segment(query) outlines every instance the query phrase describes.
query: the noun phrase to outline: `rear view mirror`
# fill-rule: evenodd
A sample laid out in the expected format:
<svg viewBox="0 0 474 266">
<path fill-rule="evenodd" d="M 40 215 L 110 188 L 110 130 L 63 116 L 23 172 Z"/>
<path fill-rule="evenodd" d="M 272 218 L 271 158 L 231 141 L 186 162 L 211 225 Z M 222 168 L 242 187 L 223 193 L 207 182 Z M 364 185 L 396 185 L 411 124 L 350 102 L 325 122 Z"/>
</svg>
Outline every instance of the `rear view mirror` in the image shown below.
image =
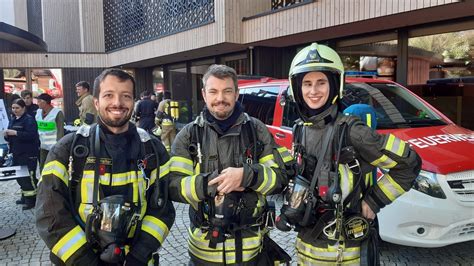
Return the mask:
<svg viewBox="0 0 474 266">
<path fill-rule="evenodd" d="M 279 103 L 281 106 L 285 106 L 286 105 L 287 97 L 287 92 L 288 91 L 284 90 L 281 95 L 279 102 Z"/>
</svg>

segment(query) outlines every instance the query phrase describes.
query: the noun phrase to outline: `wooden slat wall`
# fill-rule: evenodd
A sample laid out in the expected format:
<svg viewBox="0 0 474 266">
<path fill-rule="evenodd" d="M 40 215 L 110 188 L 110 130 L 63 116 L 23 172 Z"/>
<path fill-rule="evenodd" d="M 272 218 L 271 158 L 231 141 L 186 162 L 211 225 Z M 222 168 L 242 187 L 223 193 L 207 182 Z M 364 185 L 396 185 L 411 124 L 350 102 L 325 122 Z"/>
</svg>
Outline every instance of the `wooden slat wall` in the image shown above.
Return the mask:
<svg viewBox="0 0 474 266">
<path fill-rule="evenodd" d="M 288 35 L 312 30 L 325 28 L 353 22 L 410 11 L 453 3 L 462 1 L 460 0 L 316 0 L 314 3 L 308 4 L 267 15 L 244 21 L 242 27 L 242 43 L 250 43 L 268 39 L 276 38 Z"/>
<path fill-rule="evenodd" d="M 77 52 L 81 51 L 81 45 L 79 21 L 79 5 L 77 0 L 64 0 L 60 1 L 54 0 L 42 0 L 43 24 L 43 39 L 48 45 L 48 52 Z"/>
<path fill-rule="evenodd" d="M 92 94 L 92 89 L 93 83 L 96 77 L 102 72 L 103 68 L 93 68 L 81 69 L 67 68 L 62 70 L 63 89 L 64 101 L 63 105 L 65 117 L 66 122 L 71 122 L 78 117 L 78 109 L 75 103 L 78 97 L 75 91 L 75 84 L 80 81 L 87 81 L 90 85 Z"/>
<path fill-rule="evenodd" d="M 82 54 L 78 53 L 73 54 L 71 53 L 67 54 L 57 53 L 2 53 L 0 56 L 0 68 L 102 68 L 107 67 L 107 54 L 97 54 L 86 53 Z"/>
<path fill-rule="evenodd" d="M 238 2 L 240 6 L 241 10 L 242 17 L 248 17 L 256 15 L 262 13 L 271 9 L 271 0 L 239 0 Z"/>
<path fill-rule="evenodd" d="M 105 50 L 104 30 L 103 7 L 103 0 L 79 0 L 80 20 L 81 46 L 81 52 L 104 52 Z"/>
<path fill-rule="evenodd" d="M 418 84 L 426 84 L 426 82 L 429 78 L 430 62 L 426 60 L 415 58 L 409 58 L 408 63 L 408 80 L 407 84 L 409 85 Z"/>
</svg>

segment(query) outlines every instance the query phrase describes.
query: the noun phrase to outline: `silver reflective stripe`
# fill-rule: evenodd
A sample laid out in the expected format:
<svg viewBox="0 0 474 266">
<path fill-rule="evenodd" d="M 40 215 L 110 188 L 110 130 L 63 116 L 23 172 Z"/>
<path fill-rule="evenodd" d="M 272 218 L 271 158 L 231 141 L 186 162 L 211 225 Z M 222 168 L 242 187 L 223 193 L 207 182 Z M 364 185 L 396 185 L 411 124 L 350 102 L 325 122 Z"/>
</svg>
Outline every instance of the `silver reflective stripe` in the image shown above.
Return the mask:
<svg viewBox="0 0 474 266">
<path fill-rule="evenodd" d="M 272 159 L 266 161 L 262 164 L 266 167 L 269 167 L 276 166 L 276 164 L 274 160 Z"/>
<path fill-rule="evenodd" d="M 271 168 L 267 167 L 263 167 L 264 179 L 262 183 L 256 190 L 265 195 L 266 194 L 274 187 L 276 181 L 276 177 L 275 174 Z"/>
<path fill-rule="evenodd" d="M 190 164 L 179 160 L 187 160 L 187 159 L 180 157 L 172 157 L 170 165 L 170 171 L 177 171 L 186 174 L 193 174 L 193 168 L 192 161 L 190 160 L 188 160 L 192 163 Z"/>
<path fill-rule="evenodd" d="M 314 247 L 309 244 L 304 242 L 298 238 L 297 239 L 296 248 L 298 252 L 314 260 L 335 261 L 337 256 L 337 247 L 333 246 L 334 251 L 330 251 L 329 249 Z M 344 248 L 343 251 L 343 257 L 349 260 L 355 259 L 360 257 L 360 248 Z"/>
<path fill-rule="evenodd" d="M 343 164 L 339 164 L 340 177 L 341 179 L 340 181 L 342 193 L 342 200 L 343 200 L 347 197 L 351 190 L 352 177 L 352 173 L 351 171 L 346 164 L 342 165 Z"/>
<path fill-rule="evenodd" d="M 401 195 L 405 193 L 405 191 L 393 180 L 389 174 L 385 174 L 377 183 L 377 185 L 384 193 L 387 198 L 391 201 L 393 201 Z"/>
<path fill-rule="evenodd" d="M 144 225 L 149 227 L 153 229 L 153 230 L 157 232 L 164 238 L 166 234 L 166 232 L 161 228 L 157 225 L 147 220 L 143 220 L 142 222 L 142 226 Z"/>
</svg>

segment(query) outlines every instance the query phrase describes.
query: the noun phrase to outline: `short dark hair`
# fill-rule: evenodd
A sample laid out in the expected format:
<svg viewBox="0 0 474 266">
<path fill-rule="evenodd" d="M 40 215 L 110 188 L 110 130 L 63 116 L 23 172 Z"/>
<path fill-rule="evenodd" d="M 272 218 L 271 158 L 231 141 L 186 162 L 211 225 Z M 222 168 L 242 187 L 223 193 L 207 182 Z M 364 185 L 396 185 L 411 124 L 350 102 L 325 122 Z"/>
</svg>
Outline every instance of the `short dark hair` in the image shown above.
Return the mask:
<svg viewBox="0 0 474 266">
<path fill-rule="evenodd" d="M 24 98 L 28 96 L 33 97 L 32 91 L 28 90 L 22 90 L 20 96 L 21 94 L 21 98 Z"/>
<path fill-rule="evenodd" d="M 136 97 L 135 92 L 135 81 L 133 77 L 131 75 L 124 71 L 120 69 L 114 68 L 109 68 L 111 69 L 106 69 L 95 79 L 93 87 L 93 95 L 95 98 L 99 98 L 100 90 L 100 84 L 104 81 L 106 77 L 110 75 L 115 77 L 119 79 L 122 82 L 129 80 L 132 82 L 133 86 L 133 98 L 135 98 Z"/>
<path fill-rule="evenodd" d="M 84 81 L 82 81 L 78 82 L 75 86 L 76 87 L 82 87 L 88 90 L 89 92 L 90 90 L 90 86 L 88 82 Z"/>
<path fill-rule="evenodd" d="M 23 99 L 17 98 L 19 99 L 15 99 L 12 103 L 13 104 L 11 105 L 16 104 L 22 107 L 23 108 L 27 107 L 26 106 L 26 104 Z"/>
<path fill-rule="evenodd" d="M 237 75 L 235 70 L 229 66 L 223 65 L 214 64 L 209 67 L 207 71 L 204 75 L 202 79 L 203 85 L 203 89 L 205 89 L 206 83 L 209 77 L 213 76 L 220 79 L 230 78 L 233 80 L 234 84 L 234 88 L 237 92 L 238 86 Z"/>
</svg>

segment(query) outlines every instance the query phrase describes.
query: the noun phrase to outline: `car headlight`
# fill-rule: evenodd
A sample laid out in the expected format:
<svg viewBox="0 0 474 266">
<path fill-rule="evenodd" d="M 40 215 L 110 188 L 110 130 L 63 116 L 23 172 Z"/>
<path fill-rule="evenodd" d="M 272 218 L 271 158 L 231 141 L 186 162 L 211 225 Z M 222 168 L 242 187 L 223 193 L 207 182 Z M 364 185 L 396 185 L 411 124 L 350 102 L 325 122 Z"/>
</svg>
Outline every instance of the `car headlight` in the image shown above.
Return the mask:
<svg viewBox="0 0 474 266">
<path fill-rule="evenodd" d="M 444 199 L 446 199 L 446 196 L 438 182 L 436 176 L 436 174 L 422 170 L 414 182 L 412 188 L 430 196 L 437 198 Z"/>
</svg>

